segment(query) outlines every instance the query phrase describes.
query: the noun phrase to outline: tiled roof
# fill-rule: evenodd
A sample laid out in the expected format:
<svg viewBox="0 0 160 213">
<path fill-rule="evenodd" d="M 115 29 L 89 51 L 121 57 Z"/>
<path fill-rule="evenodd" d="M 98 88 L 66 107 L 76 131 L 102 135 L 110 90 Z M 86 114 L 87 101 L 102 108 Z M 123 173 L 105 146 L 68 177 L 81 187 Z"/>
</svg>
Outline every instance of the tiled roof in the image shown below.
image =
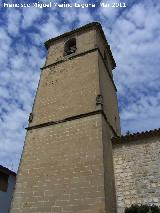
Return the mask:
<svg viewBox="0 0 160 213">
<path fill-rule="evenodd" d="M 16 176 L 16 173 L 12 171 L 7 168 L 2 166 L 1 164 L 0 166 L 0 172 L 2 172 L 8 175 L 11 175 L 9 174 Z"/>
<path fill-rule="evenodd" d="M 157 136 L 160 136 L 160 127 L 159 129 L 149 130 L 151 131 L 139 132 L 131 134 L 128 134 L 123 136 L 117 137 L 113 137 L 112 140 L 113 143 L 117 143 L 128 142 L 138 140 L 144 139 Z"/>
</svg>

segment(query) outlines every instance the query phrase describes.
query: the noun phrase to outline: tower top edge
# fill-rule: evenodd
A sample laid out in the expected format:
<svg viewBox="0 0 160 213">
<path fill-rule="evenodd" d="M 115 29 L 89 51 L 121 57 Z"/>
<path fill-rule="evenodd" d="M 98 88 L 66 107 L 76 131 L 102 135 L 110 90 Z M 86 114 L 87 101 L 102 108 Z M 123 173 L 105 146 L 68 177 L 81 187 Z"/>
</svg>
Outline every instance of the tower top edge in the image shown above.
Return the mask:
<svg viewBox="0 0 160 213">
<path fill-rule="evenodd" d="M 58 39 L 64 38 L 70 36 L 75 33 L 82 31 L 86 31 L 84 30 L 94 27 L 101 28 L 102 30 L 102 27 L 100 23 L 98 22 L 93 22 L 89 23 L 80 27 L 74 29 L 70 31 L 64 33 L 60 35 L 55 37 L 48 40 L 44 43 L 45 47 L 48 49 L 51 44 L 55 41 L 60 40 Z"/>
<path fill-rule="evenodd" d="M 45 42 L 44 44 L 47 50 L 55 41 L 56 41 L 63 38 L 70 36 L 78 32 L 87 30 L 88 29 L 94 28 L 98 29 L 104 40 L 106 44 L 106 48 L 108 49 L 110 55 L 111 55 L 113 66 L 113 70 L 116 66 L 116 64 L 111 51 L 110 46 L 107 41 L 106 37 L 102 28 L 102 25 L 98 22 L 92 22 L 90 23 L 89 23 L 78 28 L 75 28 L 74 30 L 66 32 L 56 37 L 50 39 Z"/>
</svg>

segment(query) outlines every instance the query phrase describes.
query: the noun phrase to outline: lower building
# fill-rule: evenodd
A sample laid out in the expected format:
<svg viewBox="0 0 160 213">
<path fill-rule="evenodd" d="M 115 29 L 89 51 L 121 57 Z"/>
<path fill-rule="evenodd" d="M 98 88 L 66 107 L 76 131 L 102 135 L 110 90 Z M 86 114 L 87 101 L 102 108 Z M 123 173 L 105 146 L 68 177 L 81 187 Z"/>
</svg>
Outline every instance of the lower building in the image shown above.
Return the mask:
<svg viewBox="0 0 160 213">
<path fill-rule="evenodd" d="M 13 192 L 16 180 L 16 173 L 15 173 L 12 171 L 0 165 L 0 212 L 3 213 L 8 213 L 9 211 L 10 206 Z"/>
<path fill-rule="evenodd" d="M 113 145 L 113 153 L 114 169 L 116 190 L 117 206 L 117 213 L 123 213 L 125 208 L 130 206 L 133 204 L 139 204 L 155 205 L 160 206 L 160 129 L 156 129 L 158 130 L 153 130 L 145 132 L 133 134 L 128 135 L 115 138 L 112 139 Z"/>
</svg>

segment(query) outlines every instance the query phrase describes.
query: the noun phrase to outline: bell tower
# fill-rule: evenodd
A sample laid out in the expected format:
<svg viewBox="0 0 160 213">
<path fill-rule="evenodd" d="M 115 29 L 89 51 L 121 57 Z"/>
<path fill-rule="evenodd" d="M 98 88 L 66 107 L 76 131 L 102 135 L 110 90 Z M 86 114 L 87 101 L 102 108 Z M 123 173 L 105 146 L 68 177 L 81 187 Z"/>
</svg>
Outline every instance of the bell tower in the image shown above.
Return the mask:
<svg viewBox="0 0 160 213">
<path fill-rule="evenodd" d="M 116 89 L 112 75 L 112 71 L 116 66 L 110 49 L 101 26 L 98 22 L 94 22 L 46 41 L 45 46 L 48 51 L 44 67 L 42 68 L 41 75 L 32 111 L 29 118 L 29 124 L 27 131 L 23 152 L 19 168 L 16 186 L 12 202 L 10 213 L 116 213 L 116 205 L 113 168 L 111 137 L 120 135 L 120 128 Z"/>
</svg>

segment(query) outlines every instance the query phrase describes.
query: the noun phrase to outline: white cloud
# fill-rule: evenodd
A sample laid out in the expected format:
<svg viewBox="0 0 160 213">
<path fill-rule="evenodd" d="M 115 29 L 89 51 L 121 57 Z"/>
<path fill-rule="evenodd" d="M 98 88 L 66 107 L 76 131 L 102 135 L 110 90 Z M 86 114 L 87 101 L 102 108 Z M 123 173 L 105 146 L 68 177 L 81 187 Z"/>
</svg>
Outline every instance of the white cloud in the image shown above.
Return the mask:
<svg viewBox="0 0 160 213">
<path fill-rule="evenodd" d="M 143 28 L 141 27 L 145 27 L 146 22 L 146 18 L 148 11 L 149 10 L 146 10 L 144 5 L 142 3 L 138 3 L 140 4 L 137 4 L 131 8 L 132 9 L 128 12 L 126 17 L 136 25 L 136 27 Z"/>
<path fill-rule="evenodd" d="M 25 35 L 16 42 L 12 36 L 12 38 L 6 33 L 5 26 L 0 29 L 0 39 L 1 43 L 0 56 L 1 54 L 0 61 L 1 70 L 0 75 L 0 106 L 1 104 L 0 113 L 0 127 L 1 125 L 0 134 L 1 139 L 0 142 L 0 163 L 16 171 L 21 153 L 24 140 L 25 133 L 24 129 L 27 125 L 28 116 L 32 106 L 33 101 L 33 97 L 38 83 L 39 75 L 39 69 L 42 63 L 43 59 L 43 51 L 38 49 L 34 45 L 33 47 L 30 43 L 26 44 L 26 38 L 29 39 Z M 13 45 L 11 49 L 11 44 Z"/>
<path fill-rule="evenodd" d="M 113 52 L 116 59 L 117 65 L 115 72 L 115 78 L 116 84 L 118 88 L 118 93 L 121 100 L 121 103 L 124 102 L 121 114 L 122 127 L 124 133 L 127 130 L 134 131 L 138 131 L 150 129 L 155 128 L 159 128 L 158 119 L 160 119 L 160 109 L 158 104 L 154 105 L 155 101 L 159 102 L 159 96 L 157 93 L 157 88 L 160 87 L 160 77 L 159 70 L 157 69 L 160 59 L 159 53 L 160 47 L 160 32 L 158 24 L 158 20 L 160 19 L 159 9 L 151 4 L 149 8 L 147 5 L 137 4 L 128 10 L 121 16 L 116 20 L 112 29 L 109 36 Z"/>
<path fill-rule="evenodd" d="M 10 46 L 12 41 L 8 34 L 4 28 L 0 28 L 0 45 L 1 43 L 0 52 L 0 64 L 3 65 L 1 64 L 6 64 L 7 58 L 8 58 L 8 54 L 10 49 Z"/>
<path fill-rule="evenodd" d="M 57 16 L 56 14 L 56 12 L 54 17 L 53 19 L 53 14 L 49 14 L 47 21 L 40 25 L 37 25 L 37 29 L 39 30 L 41 37 L 42 40 L 44 41 L 50 38 L 55 37 L 59 34 L 60 28 L 61 30 L 62 25 Z"/>
<path fill-rule="evenodd" d="M 9 92 L 8 92 L 7 88 L 4 88 L 0 86 L 0 98 L 3 98 L 1 97 L 5 98 L 9 96 Z"/>
<path fill-rule="evenodd" d="M 67 25 L 70 25 L 73 21 L 73 16 L 76 21 L 77 17 L 77 10 L 74 8 L 70 9 L 64 9 L 61 13 L 62 16 L 64 21 Z"/>
<path fill-rule="evenodd" d="M 21 14 L 18 10 L 14 8 L 9 8 L 11 9 L 8 9 L 6 14 L 7 20 L 7 27 L 8 33 L 12 36 L 14 36 L 18 35 L 19 31 L 21 18 Z"/>
<path fill-rule="evenodd" d="M 78 17 L 79 25 L 83 25 L 93 21 L 94 20 L 91 14 L 87 8 L 85 8 L 80 10 L 79 9 Z"/>
<path fill-rule="evenodd" d="M 39 8 L 32 7 L 30 8 L 24 8 L 23 11 L 23 15 L 22 26 L 23 28 L 27 28 L 33 25 L 35 21 L 38 21 L 41 17 L 43 13 L 43 9 Z"/>
<path fill-rule="evenodd" d="M 112 5 L 116 4 L 114 3 L 118 3 L 121 1 L 119 0 L 104 0 L 106 1 L 101 1 L 100 3 L 100 7 L 98 11 L 98 14 L 102 20 L 106 22 L 105 24 L 108 25 L 106 24 L 111 24 L 111 23 L 113 24 L 119 12 L 120 8 L 119 7 L 115 8 L 117 7 L 112 7 Z M 109 3 L 109 7 L 103 5 L 108 5 Z"/>
</svg>

